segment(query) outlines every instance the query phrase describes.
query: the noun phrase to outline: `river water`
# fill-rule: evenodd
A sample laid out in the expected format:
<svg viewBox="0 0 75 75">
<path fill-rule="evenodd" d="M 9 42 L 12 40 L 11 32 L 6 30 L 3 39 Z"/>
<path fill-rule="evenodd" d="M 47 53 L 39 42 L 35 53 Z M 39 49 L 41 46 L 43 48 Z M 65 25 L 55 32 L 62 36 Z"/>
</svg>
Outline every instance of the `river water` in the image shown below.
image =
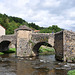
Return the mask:
<svg viewBox="0 0 75 75">
<path fill-rule="evenodd" d="M 6 55 L 1 55 L 0 58 L 0 75 L 67 75 L 67 71 L 71 69 L 73 68 L 74 70 L 75 65 L 73 64 L 71 64 L 72 66 L 72 68 L 71 67 L 67 65 L 67 64 L 71 65 L 68 63 L 66 63 L 60 62 L 55 60 L 55 55 L 41 55 L 37 57 L 24 58 L 16 57 L 15 58 L 15 54 L 4 54 Z"/>
</svg>

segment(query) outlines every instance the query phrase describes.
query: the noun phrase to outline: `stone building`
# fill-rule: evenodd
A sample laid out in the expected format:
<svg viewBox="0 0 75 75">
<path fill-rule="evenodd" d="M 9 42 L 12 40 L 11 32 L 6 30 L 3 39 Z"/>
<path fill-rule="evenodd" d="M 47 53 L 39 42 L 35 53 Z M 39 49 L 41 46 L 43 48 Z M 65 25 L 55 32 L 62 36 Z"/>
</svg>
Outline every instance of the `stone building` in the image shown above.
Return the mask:
<svg viewBox="0 0 75 75">
<path fill-rule="evenodd" d="M 5 35 L 5 29 L 0 23 L 0 36 Z"/>
</svg>

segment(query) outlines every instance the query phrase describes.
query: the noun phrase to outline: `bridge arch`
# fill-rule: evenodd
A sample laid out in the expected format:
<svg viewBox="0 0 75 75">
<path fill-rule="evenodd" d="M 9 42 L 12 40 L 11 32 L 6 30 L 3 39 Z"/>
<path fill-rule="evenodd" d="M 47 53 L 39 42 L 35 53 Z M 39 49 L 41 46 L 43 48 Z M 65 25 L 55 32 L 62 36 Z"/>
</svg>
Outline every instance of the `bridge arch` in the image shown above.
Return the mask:
<svg viewBox="0 0 75 75">
<path fill-rule="evenodd" d="M 42 45 L 50 47 L 52 47 L 52 45 L 46 42 L 39 42 L 35 44 L 32 49 L 34 54 L 36 55 L 34 56 L 38 56 L 39 54 L 39 49 Z"/>
<path fill-rule="evenodd" d="M 0 47 L 0 51 L 7 51 L 9 49 L 9 45 L 11 42 L 12 41 L 4 40 L 2 42 L 1 40 Z"/>
<path fill-rule="evenodd" d="M 14 48 L 16 48 L 15 42 L 14 44 L 12 41 L 6 40 L 4 40 L 0 42 L 0 50 L 1 52 L 9 50 L 9 47 L 10 49 L 13 44 Z"/>
</svg>

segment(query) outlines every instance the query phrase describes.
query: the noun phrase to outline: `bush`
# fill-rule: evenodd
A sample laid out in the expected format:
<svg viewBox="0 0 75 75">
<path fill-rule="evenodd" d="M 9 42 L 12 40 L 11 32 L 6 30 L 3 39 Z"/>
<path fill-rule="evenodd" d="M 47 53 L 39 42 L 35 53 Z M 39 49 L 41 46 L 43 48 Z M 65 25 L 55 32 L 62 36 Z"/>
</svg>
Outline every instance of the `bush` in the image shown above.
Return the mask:
<svg viewBox="0 0 75 75">
<path fill-rule="evenodd" d="M 67 74 L 70 75 L 75 75 L 75 70 L 70 70 L 70 72 L 69 70 Z"/>
<path fill-rule="evenodd" d="M 3 55 L 5 53 L 1 52 L 0 51 L 0 55 Z"/>
<path fill-rule="evenodd" d="M 51 54 L 54 54 L 55 52 L 54 48 L 46 47 L 40 47 L 39 49 L 39 53 L 45 55 L 49 54 L 47 55 Z"/>
</svg>

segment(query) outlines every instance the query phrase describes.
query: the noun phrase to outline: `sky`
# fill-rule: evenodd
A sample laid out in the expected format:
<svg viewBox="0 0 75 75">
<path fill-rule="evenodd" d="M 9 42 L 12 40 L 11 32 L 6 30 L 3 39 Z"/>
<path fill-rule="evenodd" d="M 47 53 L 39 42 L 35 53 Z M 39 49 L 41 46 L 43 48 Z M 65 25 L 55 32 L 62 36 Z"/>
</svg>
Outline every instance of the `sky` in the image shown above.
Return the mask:
<svg viewBox="0 0 75 75">
<path fill-rule="evenodd" d="M 57 25 L 61 28 L 69 30 L 75 31 L 75 0 L 0 0 L 0 13 L 4 14 L 4 13 L 10 16 L 20 17 L 21 18 L 30 23 L 31 22 L 32 22 L 42 27 L 48 27 L 53 25 Z"/>
</svg>

